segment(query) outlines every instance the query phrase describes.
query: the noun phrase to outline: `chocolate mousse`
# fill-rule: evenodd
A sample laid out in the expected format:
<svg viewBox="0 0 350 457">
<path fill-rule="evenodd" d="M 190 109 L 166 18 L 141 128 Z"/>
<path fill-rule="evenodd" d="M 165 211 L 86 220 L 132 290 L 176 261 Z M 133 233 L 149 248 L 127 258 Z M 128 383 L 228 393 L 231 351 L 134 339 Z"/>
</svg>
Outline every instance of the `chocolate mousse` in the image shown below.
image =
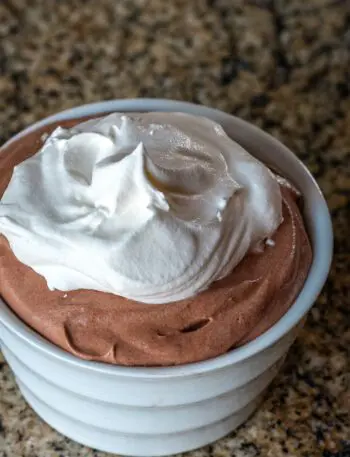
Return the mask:
<svg viewBox="0 0 350 457">
<path fill-rule="evenodd" d="M 303 286 L 312 261 L 312 252 L 299 207 L 300 196 L 293 188 L 276 179 L 281 201 L 281 216 L 276 229 L 266 229 L 270 236 L 263 237 L 255 247 L 236 257 L 237 264 L 227 270 L 233 255 L 223 262 L 224 250 L 212 259 L 221 271 L 213 280 L 202 279 L 203 261 L 195 249 L 191 263 L 199 266 L 189 287 L 187 282 L 170 295 L 163 285 L 154 282 L 144 295 L 142 289 L 135 291 L 125 282 L 108 283 L 103 276 L 96 286 L 73 287 L 80 278 L 72 280 L 73 286 L 60 289 L 56 282 L 51 288 L 48 273 L 39 274 L 41 261 L 31 267 L 15 255 L 16 243 L 0 228 L 0 280 L 0 295 L 10 308 L 27 324 L 48 340 L 69 352 L 84 359 L 131 366 L 171 366 L 204 360 L 217 356 L 252 340 L 267 330 L 283 316 L 295 300 Z M 9 186 L 15 167 L 36 154 L 43 145 L 45 137 L 59 127 L 67 130 L 87 119 L 74 119 L 45 126 L 21 137 L 0 150 L 0 199 Z M 160 202 L 155 198 L 156 211 L 169 211 L 164 205 L 171 200 L 184 226 L 194 228 L 192 232 L 201 237 L 204 229 L 198 229 L 198 221 L 206 217 L 204 227 L 211 227 L 212 209 L 206 207 L 204 212 L 189 221 L 189 215 L 183 209 L 191 208 L 192 202 L 179 209 L 178 201 L 168 199 Z M 231 195 L 237 195 L 237 208 L 241 208 L 244 194 L 240 185 L 228 184 L 216 190 L 225 208 L 215 216 L 218 225 L 230 209 Z M 123 249 L 123 273 L 131 271 L 128 256 L 136 256 L 127 243 Z M 168 177 L 155 184 L 167 196 Z M 171 254 L 167 259 L 176 273 L 180 261 Z M 139 266 L 148 261 L 151 269 L 153 259 L 140 256 Z M 243 227 L 237 243 L 250 229 L 248 225 Z M 183 247 L 181 238 L 177 250 L 187 249 L 192 254 L 191 245 Z M 100 238 L 105 241 L 110 232 L 105 228 Z M 196 168 L 200 186 L 205 180 Z M 110 163 L 110 157 L 102 157 L 101 163 Z M 189 276 L 187 264 L 180 273 Z M 208 202 L 212 195 L 208 193 L 202 201 Z M 189 195 L 199 195 L 193 191 L 186 186 Z M 178 257 L 185 262 L 189 254 Z M 70 283 L 68 273 L 64 284 Z M 213 166 L 207 160 L 205 168 Z M 147 219 L 147 228 L 154 219 L 153 214 L 150 223 Z M 145 157 L 155 163 L 151 155 Z M 176 197 L 181 192 L 175 188 Z M 0 219 L 4 217 L 0 207 Z M 252 220 L 249 213 L 246 221 Z M 251 244 L 256 239 L 253 233 Z M 84 271 L 88 279 L 89 270 Z M 132 171 L 137 167 L 131 164 Z"/>
</svg>

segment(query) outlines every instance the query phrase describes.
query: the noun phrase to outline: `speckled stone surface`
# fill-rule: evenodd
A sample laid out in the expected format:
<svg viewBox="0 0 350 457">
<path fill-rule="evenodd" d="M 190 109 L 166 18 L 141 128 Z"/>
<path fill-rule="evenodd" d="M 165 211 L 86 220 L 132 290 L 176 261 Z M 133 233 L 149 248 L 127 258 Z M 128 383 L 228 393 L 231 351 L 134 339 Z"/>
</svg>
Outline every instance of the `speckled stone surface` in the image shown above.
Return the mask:
<svg viewBox="0 0 350 457">
<path fill-rule="evenodd" d="M 263 404 L 251 419 L 230 436 L 200 450 L 183 455 L 194 457 L 252 457 L 261 456 L 350 457 L 350 316 L 349 229 L 350 153 L 350 5 L 346 0 L 171 0 L 74 0 L 1 0 L 0 8 L 0 143 L 30 123 L 47 115 L 71 106 L 104 99 L 142 96 L 181 99 L 213 106 L 238 115 L 264 128 L 291 147 L 315 175 L 326 196 L 332 212 L 335 232 L 335 257 L 328 284 L 309 316 L 306 326 L 291 351 L 281 372 L 271 387 Z M 21 397 L 7 363 L 0 357 L 0 457 L 102 457 L 108 455 L 78 445 L 58 434 L 40 420 Z"/>
</svg>

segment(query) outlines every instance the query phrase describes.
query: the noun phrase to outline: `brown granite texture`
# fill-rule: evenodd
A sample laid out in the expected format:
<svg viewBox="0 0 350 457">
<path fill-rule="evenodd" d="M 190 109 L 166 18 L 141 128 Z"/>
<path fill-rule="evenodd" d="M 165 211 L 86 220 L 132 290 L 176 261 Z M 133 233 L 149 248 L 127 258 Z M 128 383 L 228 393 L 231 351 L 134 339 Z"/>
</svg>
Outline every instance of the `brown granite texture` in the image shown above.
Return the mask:
<svg viewBox="0 0 350 457">
<path fill-rule="evenodd" d="M 226 438 L 210 446 L 184 455 L 191 457 L 252 457 L 261 456 L 350 457 L 350 318 L 349 229 L 350 150 L 350 3 L 344 0 L 100 0 L 0 0 L 0 143 L 33 121 L 62 109 L 83 103 L 105 99 L 143 96 L 181 99 L 213 106 L 242 117 L 266 129 L 293 149 L 315 175 L 325 194 L 332 212 L 335 232 L 335 258 L 328 283 L 309 317 L 305 328 L 292 349 L 282 370 L 257 413 L 243 426 Z M 100 457 L 108 455 L 82 447 L 63 437 L 44 424 L 26 404 L 19 393 L 7 364 L 0 359 L 0 457 Z"/>
</svg>

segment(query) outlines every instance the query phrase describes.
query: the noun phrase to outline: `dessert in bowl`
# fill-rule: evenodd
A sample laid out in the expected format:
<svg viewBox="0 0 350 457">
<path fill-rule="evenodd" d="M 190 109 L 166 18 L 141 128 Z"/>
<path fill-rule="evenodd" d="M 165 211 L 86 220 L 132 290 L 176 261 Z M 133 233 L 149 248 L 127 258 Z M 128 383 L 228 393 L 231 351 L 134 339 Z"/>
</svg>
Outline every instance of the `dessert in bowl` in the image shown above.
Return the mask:
<svg viewBox="0 0 350 457">
<path fill-rule="evenodd" d="M 226 135 L 221 126 L 206 118 L 182 113 L 153 112 L 126 114 L 118 113 L 87 120 L 78 119 L 49 125 L 17 140 L 4 149 L 0 161 L 2 169 L 0 215 L 1 247 L 3 268 L 1 294 L 5 301 L 25 322 L 55 344 L 84 359 L 134 366 L 178 365 L 212 358 L 251 340 L 272 326 L 294 301 L 305 281 L 312 259 L 311 249 L 298 205 L 299 195 L 289 182 L 274 173 Z M 53 131 L 42 143 L 41 136 L 49 130 Z"/>
<path fill-rule="evenodd" d="M 216 110 L 179 102 L 152 100 L 126 100 L 100 103 L 70 110 L 36 124 L 3 146 L 2 167 L 1 260 L 1 336 L 4 354 L 14 371 L 23 394 L 38 413 L 59 431 L 81 442 L 108 451 L 136 455 L 163 455 L 198 447 L 230 432 L 254 410 L 264 389 L 272 379 L 296 334 L 297 326 L 314 301 L 326 277 L 331 256 L 332 235 L 327 207 L 314 180 L 292 153 L 271 137 L 246 123 Z M 312 254 L 298 205 L 298 189 L 303 197 L 304 216 L 312 247 Z M 44 143 L 40 143 L 41 134 L 61 125 Z M 274 174 L 262 162 L 266 163 L 288 180 Z M 81 124 L 85 115 L 93 118 Z"/>
</svg>

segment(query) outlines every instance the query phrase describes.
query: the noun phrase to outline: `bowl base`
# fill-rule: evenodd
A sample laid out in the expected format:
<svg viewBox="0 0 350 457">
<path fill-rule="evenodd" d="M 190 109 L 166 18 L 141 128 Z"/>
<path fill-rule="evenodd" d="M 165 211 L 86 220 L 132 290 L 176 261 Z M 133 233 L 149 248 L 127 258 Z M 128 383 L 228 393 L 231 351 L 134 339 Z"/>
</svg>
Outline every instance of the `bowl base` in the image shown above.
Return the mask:
<svg viewBox="0 0 350 457">
<path fill-rule="evenodd" d="M 54 429 L 65 436 L 81 444 L 98 450 L 127 456 L 150 457 L 165 456 L 182 452 L 186 452 L 209 444 L 227 435 L 248 419 L 251 414 L 255 411 L 262 399 L 263 393 L 239 411 L 216 423 L 200 428 L 186 432 L 158 435 L 117 433 L 88 425 L 73 419 L 53 409 L 34 395 L 20 380 L 16 379 L 21 392 L 28 403 L 37 414 Z"/>
</svg>

